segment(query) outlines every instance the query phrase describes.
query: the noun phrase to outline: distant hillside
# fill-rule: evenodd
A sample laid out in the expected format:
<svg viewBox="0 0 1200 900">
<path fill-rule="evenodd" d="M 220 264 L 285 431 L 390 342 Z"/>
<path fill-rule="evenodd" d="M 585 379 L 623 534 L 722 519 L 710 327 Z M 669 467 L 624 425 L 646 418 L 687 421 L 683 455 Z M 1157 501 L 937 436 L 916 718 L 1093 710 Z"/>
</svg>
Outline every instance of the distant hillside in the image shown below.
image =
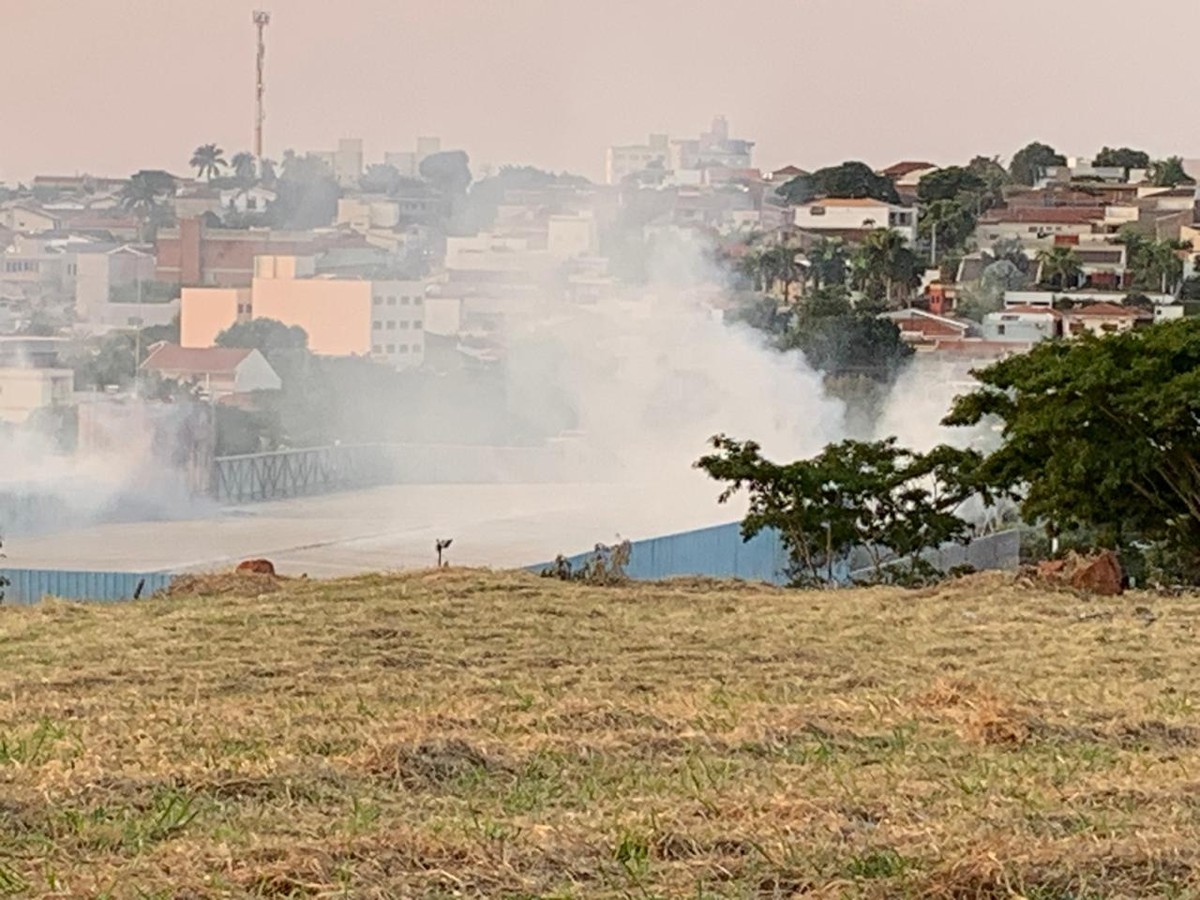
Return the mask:
<svg viewBox="0 0 1200 900">
<path fill-rule="evenodd" d="M 1200 850 L 1193 839 L 1200 819 L 1200 725 L 1196 724 L 1199 609 L 1195 598 L 1090 600 L 994 574 L 920 592 L 880 589 L 817 593 L 695 581 L 600 589 L 523 575 L 444 571 L 328 582 L 222 578 L 192 584 L 175 597 L 114 606 L 51 604 L 0 610 L 0 894 L 119 897 L 827 897 L 1188 896 L 1200 891 Z"/>
</svg>

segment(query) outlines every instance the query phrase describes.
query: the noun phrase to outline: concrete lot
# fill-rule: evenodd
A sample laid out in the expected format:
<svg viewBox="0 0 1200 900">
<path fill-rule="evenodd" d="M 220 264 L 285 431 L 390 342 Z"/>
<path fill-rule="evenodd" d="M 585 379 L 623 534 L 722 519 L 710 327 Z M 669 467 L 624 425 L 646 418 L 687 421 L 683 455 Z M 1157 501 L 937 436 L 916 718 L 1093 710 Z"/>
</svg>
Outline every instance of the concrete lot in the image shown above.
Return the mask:
<svg viewBox="0 0 1200 900">
<path fill-rule="evenodd" d="M 612 543 L 618 536 L 639 539 L 738 519 L 741 507 L 716 504 L 717 485 L 701 480 L 688 482 L 673 492 L 656 486 L 577 484 L 405 485 L 228 508 L 209 518 L 104 525 L 48 536 L 7 542 L 5 565 L 15 568 L 54 568 L 105 571 L 195 571 L 222 568 L 248 557 L 269 557 L 284 574 L 332 577 L 369 571 L 432 566 L 436 538 L 454 538 L 448 557 L 457 566 L 521 567 L 589 549 L 598 542 Z"/>
</svg>

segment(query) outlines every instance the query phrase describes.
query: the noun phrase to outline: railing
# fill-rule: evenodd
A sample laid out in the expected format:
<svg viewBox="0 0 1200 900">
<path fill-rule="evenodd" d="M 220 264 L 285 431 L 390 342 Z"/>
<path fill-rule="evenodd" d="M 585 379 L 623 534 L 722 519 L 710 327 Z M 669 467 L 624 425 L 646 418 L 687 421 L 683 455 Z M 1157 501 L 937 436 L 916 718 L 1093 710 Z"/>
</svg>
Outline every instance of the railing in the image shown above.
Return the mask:
<svg viewBox="0 0 1200 900">
<path fill-rule="evenodd" d="M 394 480 L 395 466 L 391 448 L 385 445 L 334 446 L 214 458 L 210 491 L 213 498 L 222 503 L 242 503 L 287 498 L 387 483 Z"/>
</svg>

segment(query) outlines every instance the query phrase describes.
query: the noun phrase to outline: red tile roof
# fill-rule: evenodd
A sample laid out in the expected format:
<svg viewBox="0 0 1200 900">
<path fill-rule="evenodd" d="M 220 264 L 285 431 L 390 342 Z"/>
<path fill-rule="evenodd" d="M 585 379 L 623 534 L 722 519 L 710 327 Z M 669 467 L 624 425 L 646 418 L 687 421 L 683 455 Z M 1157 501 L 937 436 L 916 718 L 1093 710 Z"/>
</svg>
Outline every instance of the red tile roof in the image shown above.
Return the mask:
<svg viewBox="0 0 1200 900">
<path fill-rule="evenodd" d="M 900 178 L 918 171 L 936 168 L 933 163 L 917 161 L 903 161 L 895 164 L 884 169 L 880 170 L 879 174 L 891 178 Z"/>
<path fill-rule="evenodd" d="M 1015 306 L 1001 309 L 998 313 L 1005 314 L 1011 313 L 1020 314 L 1038 314 L 1047 315 L 1053 318 L 1062 318 L 1062 314 L 1053 308 L 1040 306 Z"/>
<path fill-rule="evenodd" d="M 1027 207 L 1011 207 L 1007 209 L 992 210 L 979 221 L 983 224 L 994 224 L 1008 222 L 1026 224 L 1085 224 L 1104 219 L 1105 211 L 1103 207 L 1050 207 L 1031 206 Z"/>
<path fill-rule="evenodd" d="M 1152 315 L 1146 311 L 1133 307 L 1125 307 L 1105 302 L 1091 304 L 1068 311 L 1067 315 L 1071 317 L 1135 318 L 1148 317 Z"/>
<path fill-rule="evenodd" d="M 154 371 L 187 373 L 192 374 L 233 374 L 237 368 L 254 350 L 242 348 L 184 348 L 173 344 L 163 343 L 154 349 L 143 363 L 142 368 Z"/>
</svg>

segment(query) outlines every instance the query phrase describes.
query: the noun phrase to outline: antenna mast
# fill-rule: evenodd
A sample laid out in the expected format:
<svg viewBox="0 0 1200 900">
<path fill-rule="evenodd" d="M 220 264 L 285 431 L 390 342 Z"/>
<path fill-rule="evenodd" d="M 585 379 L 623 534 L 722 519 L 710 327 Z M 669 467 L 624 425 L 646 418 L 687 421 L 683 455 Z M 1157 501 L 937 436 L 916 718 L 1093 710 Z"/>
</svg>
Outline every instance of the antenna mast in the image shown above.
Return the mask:
<svg viewBox="0 0 1200 900">
<path fill-rule="evenodd" d="M 255 134 L 254 149 L 256 160 L 261 160 L 263 155 L 263 125 L 265 117 L 264 105 L 265 83 L 264 73 L 265 47 L 264 31 L 266 26 L 270 23 L 270 13 L 266 11 L 253 11 L 253 21 L 257 29 L 256 102 Z"/>
</svg>

